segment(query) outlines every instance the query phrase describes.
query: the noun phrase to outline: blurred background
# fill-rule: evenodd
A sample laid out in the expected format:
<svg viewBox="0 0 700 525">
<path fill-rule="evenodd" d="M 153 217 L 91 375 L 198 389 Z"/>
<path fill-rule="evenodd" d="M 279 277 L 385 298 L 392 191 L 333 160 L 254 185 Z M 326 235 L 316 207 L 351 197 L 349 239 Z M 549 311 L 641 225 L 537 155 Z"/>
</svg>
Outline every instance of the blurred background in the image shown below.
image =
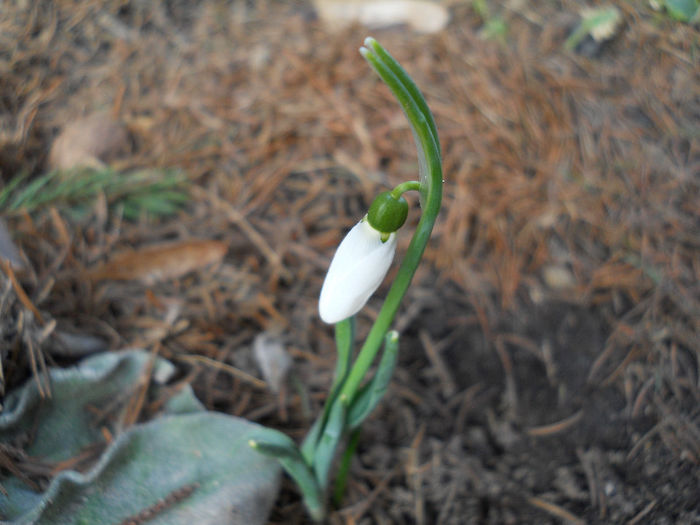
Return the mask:
<svg viewBox="0 0 700 525">
<path fill-rule="evenodd" d="M 301 438 L 321 406 L 335 365 L 331 329 L 317 319 L 317 297 L 330 257 L 343 234 L 363 215 L 376 192 L 417 177 L 416 153 L 408 124 L 395 100 L 357 52 L 365 37 L 372 34 L 412 75 L 435 115 L 444 154 L 444 207 L 422 264 L 394 325 L 401 331 L 401 359 L 388 395 L 363 430 L 344 505 L 330 517 L 333 523 L 697 523 L 700 449 L 700 206 L 700 76 L 697 2 L 471 1 L 166 2 L 18 1 L 0 2 L 0 250 L 2 287 L 21 286 L 28 296 L 2 302 L 0 327 L 5 393 L 48 366 L 72 364 L 82 355 L 104 349 L 145 348 L 173 361 L 209 409 L 242 416 Z M 307 518 L 293 485 L 285 480 L 270 523 L 305 523 Z M 256 359 L 254 345 L 262 337 L 284 348 L 273 364 Z M 367 331 L 381 304 L 385 285 L 359 316 L 359 332 Z M 396 254 L 401 258 L 420 213 L 416 198 Z M 265 380 L 264 388 L 230 372 L 234 368 Z M 32 312 L 28 326 L 16 326 L 19 310 Z M 141 421 L 157 410 L 145 406 Z"/>
</svg>

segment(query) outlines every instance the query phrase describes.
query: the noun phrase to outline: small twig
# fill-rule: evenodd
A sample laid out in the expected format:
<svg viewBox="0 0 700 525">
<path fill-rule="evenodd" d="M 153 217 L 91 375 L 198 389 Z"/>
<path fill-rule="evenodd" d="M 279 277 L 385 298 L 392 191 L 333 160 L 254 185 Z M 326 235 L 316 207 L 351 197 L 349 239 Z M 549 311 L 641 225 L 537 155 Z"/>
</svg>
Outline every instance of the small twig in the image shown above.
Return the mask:
<svg viewBox="0 0 700 525">
<path fill-rule="evenodd" d="M 68 227 L 55 206 L 50 206 L 50 214 L 59 239 L 64 248 L 69 249 L 71 244 L 71 239 L 70 235 L 68 231 Z"/>
<path fill-rule="evenodd" d="M 4 443 L 0 443 L 0 466 L 8 471 L 33 490 L 39 492 L 41 489 L 37 483 L 33 480 L 17 465 L 16 461 L 26 459 L 26 454 L 23 450 Z"/>
<path fill-rule="evenodd" d="M 35 349 L 34 341 L 30 334 L 25 331 L 23 339 L 26 346 L 29 357 L 31 371 L 36 382 L 38 393 L 42 399 L 51 397 L 50 385 L 47 377 L 45 386 L 43 383 L 42 378 L 42 374 L 39 369 L 39 365 L 45 371 L 45 365 L 40 349 Z"/>
<path fill-rule="evenodd" d="M 19 282 L 10 264 L 7 260 L 0 258 L 0 268 L 10 280 L 17 296 L 24 306 L 32 312 L 39 323 L 42 327 L 45 323 L 43 317 L 39 311 L 29 298 Z"/>
<path fill-rule="evenodd" d="M 602 387 L 611 385 L 617 377 L 619 377 L 638 354 L 636 345 L 628 353 L 622 361 L 610 375 L 603 380 L 600 384 Z"/>
<path fill-rule="evenodd" d="M 424 498 L 422 492 L 422 470 L 418 464 L 419 448 L 425 434 L 426 428 L 425 424 L 422 424 L 412 442 L 409 452 L 409 458 L 407 468 L 407 472 L 414 494 L 414 516 L 416 524 L 421 524 L 425 523 L 425 509 Z"/>
<path fill-rule="evenodd" d="M 668 425 L 668 420 L 663 420 L 658 423 L 651 428 L 648 432 L 641 437 L 629 451 L 627 454 L 627 459 L 634 457 L 638 451 L 642 448 L 644 444 L 650 440 L 663 429 L 664 426 Z"/>
<path fill-rule="evenodd" d="M 199 198 L 208 198 L 218 208 L 225 213 L 229 220 L 237 225 L 254 245 L 258 248 L 263 255 L 274 267 L 284 279 L 291 280 L 291 273 L 285 268 L 280 256 L 269 245 L 263 237 L 250 223 L 243 214 L 230 204 L 211 192 L 206 191 L 193 186 L 192 190 Z"/>
<path fill-rule="evenodd" d="M 650 377 L 642 386 L 639 391 L 637 395 L 634 403 L 632 408 L 631 417 L 634 418 L 638 417 L 641 411 L 644 400 L 649 389 L 654 385 L 655 379 L 654 377 Z"/>
<path fill-rule="evenodd" d="M 451 374 L 449 366 L 445 362 L 441 354 L 440 349 L 436 347 L 426 330 L 420 330 L 419 337 L 426 354 L 441 380 L 440 386 L 443 394 L 446 399 L 451 397 L 457 391 L 457 387 Z"/>
<path fill-rule="evenodd" d="M 52 465 L 50 472 L 50 476 L 54 476 L 62 471 L 67 470 L 81 470 L 81 466 L 90 465 L 98 458 L 104 450 L 106 443 L 97 442 L 87 447 L 74 456 L 59 462 Z"/>
<path fill-rule="evenodd" d="M 227 364 L 199 355 L 185 355 L 181 356 L 176 356 L 177 359 L 187 362 L 193 363 L 201 363 L 228 373 L 233 376 L 258 388 L 267 390 L 269 388 L 266 382 L 255 377 L 239 369 Z"/>
<path fill-rule="evenodd" d="M 653 500 L 648 504 L 636 515 L 627 522 L 627 525 L 635 525 L 641 521 L 645 516 L 651 512 L 656 505 L 657 501 Z"/>
<path fill-rule="evenodd" d="M 508 419 L 513 420 L 518 411 L 518 406 L 517 389 L 514 377 L 512 361 L 503 341 L 500 337 L 497 337 L 494 342 L 496 349 L 504 371 L 505 381 L 505 396 L 508 404 L 507 409 L 509 415 Z"/>
<path fill-rule="evenodd" d="M 596 358 L 594 362 L 590 368 L 587 378 L 587 382 L 591 382 L 597 374 L 599 370 L 612 354 L 617 347 L 611 340 L 612 336 L 610 337 L 603 350 Z"/>
<path fill-rule="evenodd" d="M 474 407 L 474 398 L 483 390 L 483 386 L 480 382 L 471 386 L 456 399 L 460 399 L 459 407 L 457 414 L 454 420 L 454 435 L 462 435 L 464 431 L 465 421 L 470 409 Z"/>
<path fill-rule="evenodd" d="M 531 505 L 546 512 L 551 515 L 566 521 L 574 525 L 585 525 L 585 521 L 583 519 L 579 518 L 562 507 L 546 501 L 538 497 L 528 497 L 527 502 Z"/>
<path fill-rule="evenodd" d="M 360 502 L 350 507 L 344 509 L 340 512 L 356 522 L 360 520 L 373 504 L 380 493 L 385 490 L 389 483 L 396 474 L 395 470 L 386 474 L 369 495 Z"/>
<path fill-rule="evenodd" d="M 528 428 L 526 432 L 529 436 L 536 437 L 546 436 L 564 431 L 578 423 L 582 418 L 584 413 L 582 409 L 569 417 L 557 422 L 551 424 Z"/>
<path fill-rule="evenodd" d="M 599 482 L 594 462 L 591 457 L 590 451 L 585 452 L 581 449 L 577 447 L 576 453 L 583 469 L 586 480 L 589 490 L 589 499 L 593 508 L 597 508 L 601 505 L 601 512 L 605 502 L 605 495 Z"/>
<path fill-rule="evenodd" d="M 149 387 L 154 366 L 160 344 L 156 343 L 148 361 L 139 378 L 134 394 L 130 398 L 124 413 L 123 424 L 124 429 L 128 428 L 137 422 L 145 401 L 147 392 Z"/>
</svg>

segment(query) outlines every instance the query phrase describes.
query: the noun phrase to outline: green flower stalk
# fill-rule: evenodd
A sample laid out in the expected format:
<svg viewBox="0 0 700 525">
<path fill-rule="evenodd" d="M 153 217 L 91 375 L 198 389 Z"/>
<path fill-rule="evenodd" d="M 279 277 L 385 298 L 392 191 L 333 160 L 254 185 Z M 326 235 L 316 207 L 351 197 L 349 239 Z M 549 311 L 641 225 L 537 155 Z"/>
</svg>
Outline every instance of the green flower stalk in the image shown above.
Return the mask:
<svg viewBox="0 0 700 525">
<path fill-rule="evenodd" d="M 250 446 L 259 452 L 276 458 L 300 488 L 307 508 L 314 519 L 321 520 L 326 516 L 325 500 L 328 489 L 330 468 L 340 444 L 348 437 L 350 444 L 343 458 L 336 481 L 335 502 L 341 498 L 352 454 L 358 442 L 360 425 L 377 405 L 387 390 L 398 356 L 398 333 L 389 329 L 421 259 L 440 210 L 443 184 L 439 141 L 433 116 L 415 83 L 386 50 L 372 38 L 367 38 L 360 52 L 395 95 L 410 122 L 418 152 L 420 181 L 408 181 L 387 192 L 380 193 L 369 208 L 368 213 L 345 237 L 333 258 L 321 292 L 319 303 L 319 314 L 324 321 L 335 325 L 338 360 L 332 385 L 323 410 L 299 448 L 284 434 L 267 428 L 251 439 Z M 404 224 L 408 214 L 408 203 L 402 196 L 405 191 L 420 191 L 422 213 L 406 253 L 377 318 L 354 361 L 353 354 L 355 327 L 354 317 L 380 285 L 392 263 L 396 247 L 397 232 Z M 370 370 L 383 346 L 384 350 L 373 374 Z"/>
</svg>

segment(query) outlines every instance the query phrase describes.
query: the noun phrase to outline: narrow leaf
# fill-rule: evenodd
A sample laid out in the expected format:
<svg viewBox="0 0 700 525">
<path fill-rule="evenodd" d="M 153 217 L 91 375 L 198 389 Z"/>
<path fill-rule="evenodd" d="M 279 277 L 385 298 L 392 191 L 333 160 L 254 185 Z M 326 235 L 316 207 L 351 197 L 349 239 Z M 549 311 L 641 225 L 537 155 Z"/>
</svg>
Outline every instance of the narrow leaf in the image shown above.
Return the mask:
<svg viewBox="0 0 700 525">
<path fill-rule="evenodd" d="M 301 452 L 307 464 L 312 464 L 318 442 L 323 430 L 324 418 L 321 416 L 316 419 L 304 440 L 301 447 Z"/>
<path fill-rule="evenodd" d="M 344 379 L 350 363 L 355 336 L 355 318 L 354 316 L 335 324 L 335 336 L 338 358 L 335 372 L 334 385 L 340 383 Z"/>
<path fill-rule="evenodd" d="M 358 445 L 361 433 L 359 428 L 352 432 L 346 449 L 343 454 L 338 471 L 333 492 L 333 502 L 337 508 L 341 506 L 343 497 L 347 483 L 347 479 L 350 469 L 351 460 L 354 455 Z"/>
<path fill-rule="evenodd" d="M 315 449 L 329 415 L 330 409 L 334 402 L 340 390 L 349 370 L 355 338 L 355 330 L 356 324 L 354 316 L 345 320 L 335 324 L 335 335 L 337 351 L 337 360 L 334 380 L 328 395 L 322 414 L 316 421 L 307 435 L 302 445 L 301 450 L 308 464 L 312 464 L 313 460 Z"/>
<path fill-rule="evenodd" d="M 371 381 L 361 388 L 352 403 L 348 412 L 347 423 L 348 428 L 352 430 L 357 429 L 378 404 L 386 392 L 389 384 L 397 361 L 398 351 L 398 335 L 396 331 L 390 331 L 385 338 L 385 349 L 375 374 Z"/>
<path fill-rule="evenodd" d="M 318 521 L 322 519 L 325 513 L 323 494 L 311 469 L 304 459 L 293 440 L 284 434 L 275 430 L 266 428 L 254 434 L 249 442 L 250 447 L 266 456 L 276 458 L 287 473 L 296 483 L 301 491 L 306 506 L 312 518 Z"/>
<path fill-rule="evenodd" d="M 380 57 L 383 62 L 401 83 L 414 101 L 419 110 L 425 117 L 436 145 L 438 154 L 440 151 L 440 145 L 438 137 L 437 129 L 434 118 L 426 102 L 416 84 L 403 68 L 376 40 L 369 38 L 365 43 Z"/>
<path fill-rule="evenodd" d="M 1 190 L 0 188 L 0 209 L 4 209 L 6 204 L 12 195 L 12 193 L 28 176 L 29 172 L 23 172 L 9 180 Z"/>
<path fill-rule="evenodd" d="M 413 81 L 405 71 L 372 37 L 365 39 L 365 46 L 359 51 L 390 89 L 406 114 L 415 138 L 420 170 L 421 194 L 421 206 L 425 209 L 422 217 L 431 217 L 430 221 L 420 223 L 414 238 L 416 242 L 427 243 L 434 221 L 439 211 L 442 193 L 442 174 L 440 145 L 433 117 L 423 97 Z M 355 387 L 356 377 L 350 377 L 351 384 L 347 387 L 348 391 Z M 421 253 L 417 253 L 417 259 L 420 259 Z M 409 246 L 408 254 L 413 253 Z"/>
<path fill-rule="evenodd" d="M 333 404 L 327 421 L 325 425 L 314 454 L 314 462 L 313 466 L 319 486 L 324 488 L 327 483 L 329 470 L 333 460 L 337 446 L 342 438 L 345 427 L 345 417 L 347 409 L 347 400 L 343 397 L 339 397 Z"/>
</svg>

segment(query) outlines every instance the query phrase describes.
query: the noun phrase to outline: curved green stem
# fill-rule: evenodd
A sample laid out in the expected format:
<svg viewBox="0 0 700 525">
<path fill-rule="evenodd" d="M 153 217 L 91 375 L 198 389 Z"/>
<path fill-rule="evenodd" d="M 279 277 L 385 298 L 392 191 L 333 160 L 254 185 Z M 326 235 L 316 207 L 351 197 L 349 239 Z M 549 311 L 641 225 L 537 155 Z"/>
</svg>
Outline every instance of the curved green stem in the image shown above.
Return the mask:
<svg viewBox="0 0 700 525">
<path fill-rule="evenodd" d="M 434 119 L 419 90 L 404 70 L 374 39 L 368 38 L 360 51 L 398 99 L 412 127 L 416 141 L 421 169 L 421 178 L 420 189 L 423 196 L 423 212 L 400 268 L 376 320 L 369 333 L 345 382 L 341 391 L 349 400 L 353 400 L 359 386 L 372 364 L 416 270 L 431 234 L 436 219 L 440 210 L 442 195 L 442 178 L 441 157 Z"/>
<path fill-rule="evenodd" d="M 405 192 L 414 190 L 419 192 L 421 188 L 421 183 L 418 181 L 407 181 L 397 185 L 391 192 L 391 196 L 395 199 L 397 199 Z"/>
</svg>

